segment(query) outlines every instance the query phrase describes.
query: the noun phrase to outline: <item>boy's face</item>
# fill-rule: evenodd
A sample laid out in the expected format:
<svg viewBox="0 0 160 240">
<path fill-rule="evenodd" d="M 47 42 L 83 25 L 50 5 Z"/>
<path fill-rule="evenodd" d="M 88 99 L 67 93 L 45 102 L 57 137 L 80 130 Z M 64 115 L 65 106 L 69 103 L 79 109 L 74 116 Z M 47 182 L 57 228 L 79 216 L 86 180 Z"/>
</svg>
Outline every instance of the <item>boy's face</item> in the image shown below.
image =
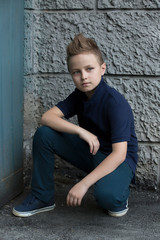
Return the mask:
<svg viewBox="0 0 160 240">
<path fill-rule="evenodd" d="M 91 98 L 96 88 L 101 80 L 102 75 L 104 75 L 106 69 L 106 65 L 104 62 L 101 66 L 98 61 L 98 57 L 95 54 L 91 53 L 83 53 L 73 56 L 69 61 L 69 65 L 70 73 L 74 82 L 74 83 L 77 88 L 78 89 L 86 94 L 88 98 Z"/>
</svg>

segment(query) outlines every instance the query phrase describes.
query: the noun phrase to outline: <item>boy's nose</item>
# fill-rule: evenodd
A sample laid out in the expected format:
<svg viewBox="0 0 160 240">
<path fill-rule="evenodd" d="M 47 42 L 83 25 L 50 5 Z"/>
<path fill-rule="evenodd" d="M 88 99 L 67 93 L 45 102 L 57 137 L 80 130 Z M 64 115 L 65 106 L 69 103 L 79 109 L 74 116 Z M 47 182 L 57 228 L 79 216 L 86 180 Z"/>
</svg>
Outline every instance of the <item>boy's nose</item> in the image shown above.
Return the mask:
<svg viewBox="0 0 160 240">
<path fill-rule="evenodd" d="M 82 80 L 85 80 L 87 77 L 87 73 L 83 71 L 82 73 L 81 71 L 81 76 Z"/>
</svg>

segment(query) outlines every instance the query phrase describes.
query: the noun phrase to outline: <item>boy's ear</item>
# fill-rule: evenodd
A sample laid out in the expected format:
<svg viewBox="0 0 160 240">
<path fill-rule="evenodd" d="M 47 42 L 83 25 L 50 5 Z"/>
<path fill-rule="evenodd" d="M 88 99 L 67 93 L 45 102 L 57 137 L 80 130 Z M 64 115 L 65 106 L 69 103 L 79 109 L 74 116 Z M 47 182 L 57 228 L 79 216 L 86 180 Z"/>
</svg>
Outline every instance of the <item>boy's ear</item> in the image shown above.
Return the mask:
<svg viewBox="0 0 160 240">
<path fill-rule="evenodd" d="M 103 76 L 106 70 L 106 63 L 104 63 L 101 65 L 102 75 Z"/>
</svg>

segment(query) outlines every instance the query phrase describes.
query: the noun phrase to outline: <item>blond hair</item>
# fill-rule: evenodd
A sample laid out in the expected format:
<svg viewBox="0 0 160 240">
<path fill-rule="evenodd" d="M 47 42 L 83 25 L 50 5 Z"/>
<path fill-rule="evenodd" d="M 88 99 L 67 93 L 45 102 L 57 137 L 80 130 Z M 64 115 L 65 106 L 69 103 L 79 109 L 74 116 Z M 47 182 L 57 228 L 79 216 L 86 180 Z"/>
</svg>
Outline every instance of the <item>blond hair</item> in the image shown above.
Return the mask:
<svg viewBox="0 0 160 240">
<path fill-rule="evenodd" d="M 99 63 L 101 66 L 104 62 L 101 51 L 100 51 L 99 47 L 98 47 L 96 42 L 92 39 L 90 38 L 86 38 L 82 33 L 75 36 L 75 37 L 67 47 L 67 59 L 68 71 L 69 69 L 69 62 L 70 58 L 76 55 L 81 54 L 86 52 L 95 54 L 97 57 Z"/>
</svg>

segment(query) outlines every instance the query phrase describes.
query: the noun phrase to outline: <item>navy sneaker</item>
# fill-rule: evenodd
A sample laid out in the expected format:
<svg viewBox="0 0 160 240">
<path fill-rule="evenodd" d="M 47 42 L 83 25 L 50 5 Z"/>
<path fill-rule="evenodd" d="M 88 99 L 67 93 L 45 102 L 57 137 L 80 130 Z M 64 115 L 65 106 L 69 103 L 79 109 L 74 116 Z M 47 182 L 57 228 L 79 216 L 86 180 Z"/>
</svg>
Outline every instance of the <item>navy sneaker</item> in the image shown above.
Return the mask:
<svg viewBox="0 0 160 240">
<path fill-rule="evenodd" d="M 56 207 L 55 206 L 54 202 L 52 199 L 49 203 L 45 203 L 36 198 L 31 192 L 26 199 L 19 205 L 13 208 L 12 212 L 15 216 L 22 217 L 28 217 L 33 215 L 39 213 L 52 210 Z"/>
<path fill-rule="evenodd" d="M 129 210 L 128 205 L 128 199 L 126 205 L 124 209 L 117 210 L 119 209 L 116 210 L 118 211 L 112 211 L 108 210 L 108 215 L 114 217 L 120 217 L 125 215 L 128 211 Z"/>
</svg>

